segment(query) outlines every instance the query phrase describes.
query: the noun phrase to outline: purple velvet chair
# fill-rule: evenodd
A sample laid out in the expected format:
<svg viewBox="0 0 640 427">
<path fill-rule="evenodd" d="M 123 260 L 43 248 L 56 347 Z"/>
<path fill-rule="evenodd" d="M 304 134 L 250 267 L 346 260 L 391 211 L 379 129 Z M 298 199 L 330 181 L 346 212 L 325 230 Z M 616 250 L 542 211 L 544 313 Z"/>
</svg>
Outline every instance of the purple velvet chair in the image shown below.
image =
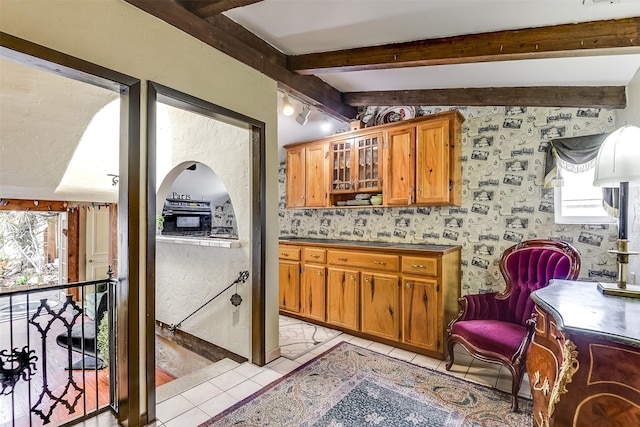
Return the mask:
<svg viewBox="0 0 640 427">
<path fill-rule="evenodd" d="M 548 285 L 550 279 L 562 279 L 573 280 L 577 278 L 580 270 L 580 258 L 577 250 L 567 243 L 551 240 L 528 240 L 515 245 L 505 250 L 500 261 L 500 269 L 506 282 L 506 289 L 501 293 L 491 293 L 467 295 L 459 299 L 460 312 L 457 317 L 450 322 L 448 328 L 448 359 L 446 369 L 450 369 L 454 362 L 453 344 L 459 344 L 474 357 L 484 361 L 501 364 L 507 367 L 512 375 L 512 411 L 518 411 L 518 393 L 526 367 L 526 355 L 535 330 L 535 320 L 531 320 L 534 304 L 530 296 L 531 292 Z"/>
</svg>

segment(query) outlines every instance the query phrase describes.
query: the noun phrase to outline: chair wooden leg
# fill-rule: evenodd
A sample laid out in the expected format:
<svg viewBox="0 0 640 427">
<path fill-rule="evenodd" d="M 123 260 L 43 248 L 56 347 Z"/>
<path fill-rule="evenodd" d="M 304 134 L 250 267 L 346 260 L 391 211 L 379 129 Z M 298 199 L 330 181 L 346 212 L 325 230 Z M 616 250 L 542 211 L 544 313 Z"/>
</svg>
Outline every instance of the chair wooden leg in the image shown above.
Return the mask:
<svg viewBox="0 0 640 427">
<path fill-rule="evenodd" d="M 454 362 L 454 352 L 453 350 L 454 344 L 453 342 L 449 340 L 448 343 L 448 354 L 447 361 L 445 367 L 448 372 L 451 368 Z"/>
<path fill-rule="evenodd" d="M 512 412 L 518 412 L 518 396 L 519 390 L 521 386 L 524 370 L 519 366 L 514 366 L 514 370 L 512 372 L 512 390 L 511 394 Z"/>
</svg>

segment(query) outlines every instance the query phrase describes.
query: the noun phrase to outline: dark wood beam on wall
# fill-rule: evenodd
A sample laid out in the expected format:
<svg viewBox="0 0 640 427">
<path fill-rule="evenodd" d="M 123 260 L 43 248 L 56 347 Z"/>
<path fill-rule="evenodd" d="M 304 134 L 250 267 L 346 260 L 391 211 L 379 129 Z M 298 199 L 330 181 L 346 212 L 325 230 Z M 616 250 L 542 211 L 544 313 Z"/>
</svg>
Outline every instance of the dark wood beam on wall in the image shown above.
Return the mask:
<svg viewBox="0 0 640 427">
<path fill-rule="evenodd" d="M 184 7 L 203 19 L 210 17 L 235 8 L 249 5 L 263 1 L 264 0 L 178 0 Z"/>
<path fill-rule="evenodd" d="M 51 211 L 62 212 L 67 211 L 68 208 L 77 205 L 74 203 L 70 203 L 62 201 L 40 200 L 11 199 L 5 198 L 0 200 L 0 210 L 17 211 Z"/>
<path fill-rule="evenodd" d="M 589 87 L 585 86 L 560 86 L 558 87 L 514 87 L 417 90 L 365 92 L 351 92 L 342 94 L 344 102 L 354 106 L 368 106 L 372 105 L 381 106 L 409 105 L 418 106 L 438 106 L 442 105 L 451 106 L 520 106 L 543 107 L 580 107 L 603 108 L 626 108 L 626 95 L 624 86 Z"/>
<path fill-rule="evenodd" d="M 288 69 L 304 75 L 333 72 L 397 68 L 496 61 L 587 56 L 598 54 L 635 53 L 640 52 L 640 17 L 598 21 L 515 30 L 482 33 L 416 41 L 319 53 L 313 53 L 288 57 Z"/>
<path fill-rule="evenodd" d="M 339 119 L 350 120 L 356 116 L 358 110 L 342 102 L 341 93 L 315 76 L 302 76 L 287 69 L 287 60 L 286 56 L 251 33 L 223 15 L 216 15 L 207 20 L 202 19 L 172 0 L 126 0 L 127 2 L 181 30 L 214 48 L 255 69 L 278 82 L 280 88 L 290 91 L 295 96 L 307 101 L 313 100 L 313 104 Z"/>
</svg>

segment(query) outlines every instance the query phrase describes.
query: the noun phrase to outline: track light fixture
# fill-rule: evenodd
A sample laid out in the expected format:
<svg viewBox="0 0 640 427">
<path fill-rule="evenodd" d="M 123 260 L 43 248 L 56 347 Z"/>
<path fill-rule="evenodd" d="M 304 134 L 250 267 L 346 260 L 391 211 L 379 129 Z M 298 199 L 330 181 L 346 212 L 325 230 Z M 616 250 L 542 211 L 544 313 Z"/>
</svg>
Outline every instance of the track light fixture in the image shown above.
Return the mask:
<svg viewBox="0 0 640 427">
<path fill-rule="evenodd" d="M 282 113 L 286 116 L 291 116 L 294 112 L 294 107 L 292 103 L 291 103 L 289 99 L 288 94 L 285 93 L 283 96 L 282 105 Z"/>
<path fill-rule="evenodd" d="M 310 106 L 304 103 L 302 112 L 297 115 L 296 120 L 299 124 L 304 126 L 307 123 L 311 110 Z"/>
</svg>

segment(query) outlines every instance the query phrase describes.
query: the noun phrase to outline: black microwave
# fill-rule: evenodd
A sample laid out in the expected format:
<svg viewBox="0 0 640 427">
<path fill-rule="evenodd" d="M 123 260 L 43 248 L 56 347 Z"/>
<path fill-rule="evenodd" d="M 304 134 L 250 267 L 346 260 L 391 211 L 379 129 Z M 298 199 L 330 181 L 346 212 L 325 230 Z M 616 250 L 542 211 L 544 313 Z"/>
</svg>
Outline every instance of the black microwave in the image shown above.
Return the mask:
<svg viewBox="0 0 640 427">
<path fill-rule="evenodd" d="M 197 201 L 174 199 L 166 199 L 162 214 L 164 219 L 162 235 L 203 236 L 209 236 L 211 229 L 212 219 L 211 206 L 209 201 Z"/>
</svg>

